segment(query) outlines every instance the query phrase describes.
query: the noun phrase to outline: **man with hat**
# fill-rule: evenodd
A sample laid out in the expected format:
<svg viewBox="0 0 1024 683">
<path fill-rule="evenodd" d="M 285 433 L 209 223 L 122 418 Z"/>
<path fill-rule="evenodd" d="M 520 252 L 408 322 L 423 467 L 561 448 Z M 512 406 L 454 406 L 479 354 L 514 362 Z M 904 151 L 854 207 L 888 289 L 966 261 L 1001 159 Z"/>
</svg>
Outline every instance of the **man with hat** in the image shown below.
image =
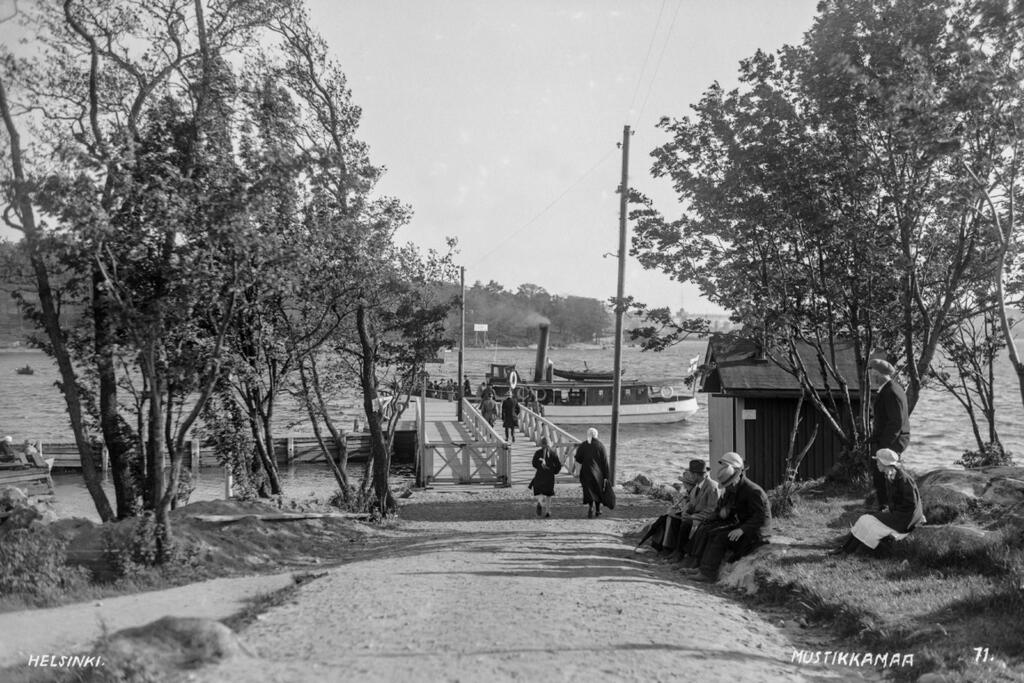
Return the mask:
<svg viewBox="0 0 1024 683">
<path fill-rule="evenodd" d="M 718 483 L 710 477 L 706 462 L 701 459 L 692 459 L 681 477 L 686 492 L 670 510 L 669 515 L 679 520 L 674 541 L 667 544 L 675 549 L 668 558 L 670 562 L 680 561 L 685 554 L 689 540 L 697 530 L 701 524 L 712 518 L 717 508 L 720 495 Z"/>
<path fill-rule="evenodd" d="M 868 364 L 872 383 L 880 385 L 873 406 L 873 426 L 869 441 L 870 454 L 873 458 L 879 449 L 889 449 L 900 455 L 910 443 L 910 428 L 908 404 L 904 388 L 893 379 L 896 371 L 893 365 L 882 359 L 876 358 L 870 360 Z M 892 503 L 887 498 L 886 477 L 872 466 L 872 477 L 875 490 L 878 510 L 883 511 Z"/>
<path fill-rule="evenodd" d="M 770 534 L 771 516 L 770 504 L 764 490 L 746 477 L 743 459 L 737 452 L 727 452 L 719 460 L 720 470 L 717 476 L 718 481 L 725 489 L 719 508 L 719 517 L 722 522 L 709 529 L 706 544 L 700 558 L 699 575 L 693 578 L 698 581 L 711 582 L 717 581 L 719 568 L 728 549 L 733 552 L 732 560 L 736 560 L 767 541 Z"/>
</svg>

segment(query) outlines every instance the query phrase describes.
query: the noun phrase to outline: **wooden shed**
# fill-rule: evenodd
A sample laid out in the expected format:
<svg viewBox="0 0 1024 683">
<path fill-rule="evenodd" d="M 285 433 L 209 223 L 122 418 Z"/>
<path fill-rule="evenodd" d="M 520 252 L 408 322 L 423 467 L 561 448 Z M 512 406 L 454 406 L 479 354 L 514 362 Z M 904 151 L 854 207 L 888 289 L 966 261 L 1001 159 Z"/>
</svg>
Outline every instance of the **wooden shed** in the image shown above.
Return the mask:
<svg viewBox="0 0 1024 683">
<path fill-rule="evenodd" d="M 751 479 L 767 490 L 784 482 L 790 435 L 801 388 L 796 377 L 764 355 L 757 341 L 721 333 L 709 339 L 705 360 L 707 370 L 700 390 L 708 395 L 709 453 L 712 472 L 717 474 L 719 457 L 726 452 L 735 451 L 743 456 Z M 807 442 L 817 424 L 819 433 L 798 470 L 798 479 L 811 479 L 825 476 L 838 458 L 842 448 L 840 440 L 810 401 L 805 400 L 801 409 L 802 417 L 795 448 L 798 452 Z M 849 384 L 855 415 L 859 404 L 859 384 L 852 344 L 836 345 L 837 368 Z M 815 350 L 808 344 L 797 347 L 805 368 L 818 391 L 838 391 L 833 380 L 827 388 L 821 374 Z"/>
</svg>

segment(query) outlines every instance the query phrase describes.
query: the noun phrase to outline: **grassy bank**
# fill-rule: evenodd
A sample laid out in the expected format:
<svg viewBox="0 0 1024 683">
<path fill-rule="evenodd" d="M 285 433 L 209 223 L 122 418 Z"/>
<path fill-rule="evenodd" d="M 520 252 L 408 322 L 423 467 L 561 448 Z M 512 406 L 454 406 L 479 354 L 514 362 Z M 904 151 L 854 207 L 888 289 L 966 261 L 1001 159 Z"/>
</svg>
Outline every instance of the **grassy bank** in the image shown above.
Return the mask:
<svg viewBox="0 0 1024 683">
<path fill-rule="evenodd" d="M 817 484 L 803 491 L 794 515 L 775 520 L 775 533 L 799 540 L 799 544 L 781 553 L 768 554 L 756 571 L 760 590 L 754 601 L 789 606 L 809 622 L 831 626 L 838 640 L 855 643 L 861 652 L 913 654 L 913 666 L 890 669 L 897 679 L 912 680 L 927 672 L 939 672 L 942 681 L 1024 680 L 1024 529 L 1013 526 L 983 533 L 973 524 L 923 527 L 889 548 L 846 556 L 828 556 L 828 552 L 866 509 L 862 493 Z"/>
</svg>

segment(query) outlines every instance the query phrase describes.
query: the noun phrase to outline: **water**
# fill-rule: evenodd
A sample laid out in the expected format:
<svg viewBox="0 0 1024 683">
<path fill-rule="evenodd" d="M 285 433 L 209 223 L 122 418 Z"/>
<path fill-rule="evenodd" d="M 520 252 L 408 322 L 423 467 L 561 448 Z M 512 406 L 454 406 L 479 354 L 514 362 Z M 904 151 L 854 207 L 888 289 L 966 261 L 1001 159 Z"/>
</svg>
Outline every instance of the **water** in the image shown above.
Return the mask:
<svg viewBox="0 0 1024 683">
<path fill-rule="evenodd" d="M 31 350 L 0 350 L 0 434 L 12 434 L 19 445 L 25 438 L 71 442 L 63 399 L 53 384 L 58 374 L 52 362 L 40 352 Z M 700 411 L 688 422 L 666 425 L 621 425 L 618 452 L 618 480 L 623 481 L 640 472 L 657 481 L 674 481 L 692 457 L 707 457 L 708 431 L 705 394 L 697 394 Z M 925 389 L 912 417 L 912 444 L 906 455 L 908 463 L 918 472 L 951 466 L 964 450 L 975 447 L 968 417 L 954 398 L 940 389 Z M 682 376 L 690 358 L 706 353 L 706 341 L 691 341 L 659 354 L 645 353 L 631 347 L 623 350 L 625 377 Z M 997 369 L 997 393 L 998 425 L 1003 443 L 1009 451 L 1024 456 L 1024 414 L 1015 377 L 1006 358 Z M 516 363 L 524 376 L 534 367 L 535 351 L 524 349 L 469 349 L 464 354 L 464 369 L 475 390 L 491 363 Z M 284 487 L 289 496 L 327 497 L 336 485 L 325 465 L 300 466 L 285 474 Z M 585 360 L 591 368 L 611 368 L 612 351 L 599 349 L 574 350 L 552 349 L 549 355 L 557 367 L 582 368 Z M 59 475 L 58 503 L 77 508 L 89 515 L 90 501 L 74 503 L 85 496 L 79 474 Z M 223 477 L 216 469 L 200 473 L 193 501 L 223 496 Z M 458 352 L 445 353 L 445 363 L 428 367 L 432 379 L 456 378 Z M 302 414 L 296 405 L 284 405 L 279 413 L 278 426 L 283 436 L 293 423 L 300 423 Z M 342 424 L 361 417 L 354 402 L 344 402 Z M 36 370 L 35 375 L 17 375 L 14 369 L 29 364 Z M 587 426 L 571 426 L 567 431 L 581 437 Z M 608 425 L 597 425 L 605 442 L 608 437 Z M 295 434 L 309 433 L 310 429 L 294 426 Z"/>
</svg>

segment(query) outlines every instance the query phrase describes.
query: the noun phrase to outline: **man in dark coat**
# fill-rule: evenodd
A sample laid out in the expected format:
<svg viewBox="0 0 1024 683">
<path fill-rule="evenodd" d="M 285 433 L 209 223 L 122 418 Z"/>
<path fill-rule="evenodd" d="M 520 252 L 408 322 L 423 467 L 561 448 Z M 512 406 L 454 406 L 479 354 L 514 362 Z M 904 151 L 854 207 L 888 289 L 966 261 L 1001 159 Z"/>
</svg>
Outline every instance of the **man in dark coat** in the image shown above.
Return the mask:
<svg viewBox="0 0 1024 683">
<path fill-rule="evenodd" d="M 883 359 L 872 359 L 868 364 L 872 382 L 880 384 L 873 406 L 873 429 L 869 439 L 870 455 L 873 459 L 879 449 L 889 449 L 900 455 L 910 443 L 910 428 L 908 404 L 904 388 L 894 380 L 895 368 Z M 884 510 L 891 502 L 887 499 L 886 476 L 875 467 L 871 466 L 872 476 L 879 511 Z"/>
<path fill-rule="evenodd" d="M 510 389 L 508 396 L 501 402 L 501 412 L 506 441 L 515 442 L 515 433 L 518 427 L 518 417 L 520 413 L 520 406 L 518 401 L 515 396 L 515 391 Z"/>
<path fill-rule="evenodd" d="M 529 487 L 533 492 L 537 501 L 536 511 L 537 516 L 550 517 L 549 505 L 550 497 L 555 495 L 555 476 L 562 468 L 562 464 L 557 454 L 550 448 L 547 437 L 542 437 L 540 442 L 541 448 L 534 453 L 532 464 L 536 471 L 534 478 L 530 482 Z"/>
<path fill-rule="evenodd" d="M 603 498 L 605 481 L 609 476 L 609 466 L 605 448 L 599 439 L 597 429 L 589 428 L 587 434 L 587 440 L 579 444 L 576 450 L 574 462 L 580 464 L 580 471 L 579 478 L 583 494 L 583 503 L 588 505 L 588 518 L 601 515 L 601 504 L 605 502 Z M 575 475 L 575 463 L 570 472 Z"/>
<path fill-rule="evenodd" d="M 699 560 L 699 574 L 693 578 L 698 581 L 713 582 L 717 580 L 719 569 L 727 549 L 733 552 L 732 561 L 736 560 L 766 542 L 770 535 L 771 519 L 770 505 L 765 491 L 746 477 L 743 460 L 737 453 L 731 452 L 723 455 L 718 461 L 722 468 L 716 477 L 726 490 L 719 513 L 720 518 L 731 523 L 716 526 L 708 533 L 706 546 Z"/>
</svg>

